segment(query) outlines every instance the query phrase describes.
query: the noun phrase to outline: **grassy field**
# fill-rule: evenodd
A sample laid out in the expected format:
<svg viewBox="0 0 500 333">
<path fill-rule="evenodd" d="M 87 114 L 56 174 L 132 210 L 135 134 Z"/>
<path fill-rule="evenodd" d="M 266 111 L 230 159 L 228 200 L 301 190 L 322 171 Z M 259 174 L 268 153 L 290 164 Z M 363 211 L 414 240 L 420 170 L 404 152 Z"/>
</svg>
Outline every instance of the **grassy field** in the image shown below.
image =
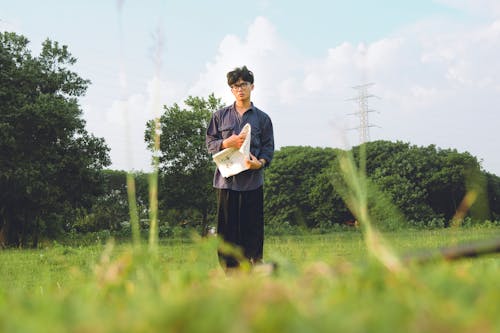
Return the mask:
<svg viewBox="0 0 500 333">
<path fill-rule="evenodd" d="M 55 245 L 39 250 L 9 250 L 0 252 L 0 332 L 500 332 L 500 256 L 493 255 L 450 262 L 437 261 L 423 265 L 412 265 L 396 271 L 389 270 L 372 258 L 359 231 L 346 231 L 322 235 L 267 237 L 265 248 L 265 260 L 278 262 L 278 268 L 272 275 L 261 271 L 247 272 L 226 276 L 218 265 L 216 256 L 217 240 L 213 238 L 161 242 L 157 257 L 144 249 L 134 249 L 128 244 L 112 244 L 78 247 Z M 429 231 L 400 231 L 384 235 L 397 254 L 415 253 L 420 249 L 437 248 L 469 241 L 500 236 L 499 228 L 457 229 Z"/>
</svg>

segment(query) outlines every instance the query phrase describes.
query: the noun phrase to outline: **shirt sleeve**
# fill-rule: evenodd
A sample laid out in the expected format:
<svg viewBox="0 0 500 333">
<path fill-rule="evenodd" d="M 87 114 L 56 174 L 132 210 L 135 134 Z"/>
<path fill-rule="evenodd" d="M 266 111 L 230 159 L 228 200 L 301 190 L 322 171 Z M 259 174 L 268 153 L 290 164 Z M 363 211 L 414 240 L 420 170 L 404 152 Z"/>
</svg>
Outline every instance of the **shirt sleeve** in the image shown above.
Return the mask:
<svg viewBox="0 0 500 333">
<path fill-rule="evenodd" d="M 223 141 L 221 133 L 218 130 L 218 121 L 216 115 L 217 114 L 213 114 L 211 119 L 208 125 L 206 133 L 206 143 L 207 149 L 209 153 L 214 154 L 222 150 L 222 143 Z"/>
<path fill-rule="evenodd" d="M 261 141 L 261 150 L 258 158 L 264 158 L 267 162 L 266 167 L 270 165 L 273 158 L 274 152 L 274 138 L 272 121 L 269 117 L 265 117 L 264 124 L 262 132 Z"/>
</svg>

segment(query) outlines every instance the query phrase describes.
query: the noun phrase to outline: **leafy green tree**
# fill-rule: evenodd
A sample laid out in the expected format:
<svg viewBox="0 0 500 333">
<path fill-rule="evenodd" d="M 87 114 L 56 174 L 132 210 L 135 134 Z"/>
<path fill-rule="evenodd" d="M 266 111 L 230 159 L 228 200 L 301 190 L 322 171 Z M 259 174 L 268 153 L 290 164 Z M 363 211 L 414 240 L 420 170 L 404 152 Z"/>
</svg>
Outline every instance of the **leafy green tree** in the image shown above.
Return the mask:
<svg viewBox="0 0 500 333">
<path fill-rule="evenodd" d="M 167 107 L 160 119 L 160 127 L 161 131 L 159 165 L 159 194 L 160 210 L 179 210 L 189 214 L 194 211 L 200 216 L 202 229 L 205 233 L 208 223 L 208 216 L 215 208 L 215 197 L 212 185 L 212 180 L 215 166 L 206 148 L 205 138 L 207 126 L 213 112 L 217 110 L 223 106 L 220 99 L 211 94 L 207 99 L 189 96 L 184 102 L 186 108 L 182 108 L 177 104 Z M 153 151 L 153 139 L 151 134 L 154 127 L 154 122 L 150 121 L 144 138 Z"/>
<path fill-rule="evenodd" d="M 340 224 L 355 219 L 353 215 L 347 207 L 341 195 L 334 185 L 334 181 L 337 177 L 338 168 L 334 168 L 333 162 L 325 168 L 315 177 L 313 186 L 310 188 L 309 198 L 312 209 L 311 217 L 315 224 L 319 226 L 330 226 L 333 224 Z"/>
<path fill-rule="evenodd" d="M 299 168 L 303 171 L 309 167 L 299 160 L 307 160 L 298 152 L 305 147 L 294 147 L 296 156 L 284 158 L 278 153 L 272 171 L 268 176 L 268 213 L 272 215 L 271 221 L 279 220 L 294 221 L 294 216 L 307 216 L 308 226 L 319 226 L 343 222 L 355 218 L 346 205 L 348 191 L 340 166 L 340 158 L 351 152 L 359 168 L 362 147 L 364 151 L 367 177 L 366 190 L 369 211 L 373 222 L 380 228 L 404 227 L 409 220 L 424 226 L 433 221 L 442 220 L 445 226 L 454 217 L 467 191 L 473 191 L 479 196 L 468 212 L 469 216 L 481 220 L 498 217 L 498 199 L 500 191 L 498 177 L 483 173 L 476 158 L 467 153 L 459 153 L 455 150 L 437 148 L 433 145 L 426 147 L 419 147 L 400 142 L 374 141 L 361 146 L 353 147 L 350 152 L 336 151 L 334 159 L 303 187 L 305 175 L 292 171 Z M 308 207 L 309 214 L 297 214 L 298 207 Z M 302 195 L 309 191 L 308 198 Z"/>
<path fill-rule="evenodd" d="M 453 217 L 466 193 L 466 181 L 469 174 L 481 174 L 480 165 L 476 158 L 468 153 L 459 153 L 455 150 L 449 149 L 440 149 L 433 145 L 425 147 L 419 147 L 400 142 L 376 141 L 366 144 L 366 157 L 367 173 L 371 180 L 384 192 L 390 195 L 391 200 L 409 220 L 424 221 L 434 218 L 444 218 L 447 222 Z M 354 156 L 359 156 L 359 147 L 353 147 Z"/>
<path fill-rule="evenodd" d="M 459 153 L 455 150 L 445 149 L 436 149 L 433 156 L 437 167 L 429 168 L 427 176 L 423 183 L 429 192 L 428 203 L 436 213 L 444 217 L 448 221 L 454 216 L 467 191 L 467 181 L 470 175 L 477 175 L 481 174 L 480 165 L 476 158 L 468 153 Z M 480 179 L 474 177 L 476 181 Z"/>
<path fill-rule="evenodd" d="M 309 197 L 314 208 L 314 213 L 315 219 L 320 226 L 327 226 L 333 224 L 344 224 L 353 222 L 359 218 L 358 214 L 361 208 L 358 204 L 359 200 L 359 193 L 363 193 L 366 197 L 366 203 L 368 210 L 371 223 L 382 229 L 394 228 L 399 223 L 401 215 L 395 205 L 391 203 L 390 197 L 380 189 L 373 181 L 363 176 L 359 166 L 361 163 L 352 156 L 350 151 L 338 151 L 335 158 L 330 165 L 326 168 L 317 176 Z M 340 166 L 354 162 L 355 168 L 350 170 Z M 352 179 L 357 179 L 358 185 L 350 184 Z"/>
<path fill-rule="evenodd" d="M 321 173 L 330 163 L 335 158 L 335 150 L 331 148 L 321 148 L 298 146 L 291 146 L 289 147 L 283 147 L 275 153 L 272 164 L 266 172 L 265 179 L 265 199 L 264 209 L 269 222 L 278 224 L 286 222 L 292 225 L 300 225 L 312 227 L 316 225 L 318 221 L 314 219 L 313 207 L 310 201 L 310 193 L 315 184 L 317 174 Z"/>
<path fill-rule="evenodd" d="M 375 141 L 367 144 L 366 149 L 367 173 L 370 178 L 379 189 L 388 195 L 391 202 L 398 207 L 407 218 L 413 220 L 426 220 L 432 218 L 435 214 L 428 204 L 428 190 L 426 183 L 429 173 L 436 168 L 439 168 L 439 162 L 434 159 L 434 147 L 422 148 L 411 146 L 407 143 L 383 141 Z M 353 153 L 358 157 L 360 147 L 353 147 Z"/>
<path fill-rule="evenodd" d="M 500 221 L 500 177 L 490 173 L 486 173 L 487 188 L 488 202 L 491 213 L 491 219 L 496 221 Z"/>
<path fill-rule="evenodd" d="M 97 138 L 87 132 L 77 98 L 85 93 L 89 82 L 68 69 L 76 60 L 69 52 L 66 46 L 47 40 L 43 43 L 40 55 L 36 57 L 32 56 L 28 46 L 28 39 L 14 33 L 5 32 L 0 34 L 0 152 L 0 229 L 0 244 L 4 246 L 36 245 L 40 236 L 53 236 L 66 225 L 71 224 L 71 216 L 77 207 L 88 208 L 98 194 L 102 191 L 100 170 L 110 163 L 107 148 L 102 138 Z"/>
<path fill-rule="evenodd" d="M 127 172 L 120 170 L 103 170 L 102 175 L 103 193 L 97 197 L 89 210 L 82 210 L 81 214 L 72 227 L 79 232 L 91 232 L 103 230 L 117 231 L 123 228 L 122 222 L 129 222 L 129 210 L 126 180 Z M 135 172 L 134 175 L 136 190 L 136 195 L 139 217 L 141 219 L 146 219 L 148 215 L 148 174 L 141 172 Z"/>
</svg>

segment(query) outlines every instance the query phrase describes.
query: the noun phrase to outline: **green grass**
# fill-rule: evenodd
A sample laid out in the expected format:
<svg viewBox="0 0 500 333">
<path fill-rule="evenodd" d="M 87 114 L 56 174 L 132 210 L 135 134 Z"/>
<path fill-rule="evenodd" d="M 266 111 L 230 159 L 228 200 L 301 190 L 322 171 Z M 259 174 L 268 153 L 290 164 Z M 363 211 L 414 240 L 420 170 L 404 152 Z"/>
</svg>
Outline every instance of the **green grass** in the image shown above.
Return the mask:
<svg viewBox="0 0 500 333">
<path fill-rule="evenodd" d="M 132 247 L 126 244 L 73 247 L 57 245 L 38 250 L 9 250 L 0 252 L 0 332 L 339 332 L 500 332 L 500 282 L 500 256 L 492 255 L 453 262 L 434 262 L 424 265 L 408 267 L 401 271 L 391 272 L 369 257 L 361 232 L 348 231 L 322 235 L 267 237 L 265 247 L 265 259 L 278 262 L 279 267 L 275 274 L 268 275 L 257 272 L 226 276 L 218 266 L 216 254 L 217 239 L 185 241 L 160 241 L 157 259 L 148 254 L 146 245 L 143 252 L 134 252 Z M 468 241 L 499 237 L 499 228 L 477 228 L 424 231 L 403 231 L 383 234 L 399 255 L 427 248 L 436 248 Z"/>
</svg>

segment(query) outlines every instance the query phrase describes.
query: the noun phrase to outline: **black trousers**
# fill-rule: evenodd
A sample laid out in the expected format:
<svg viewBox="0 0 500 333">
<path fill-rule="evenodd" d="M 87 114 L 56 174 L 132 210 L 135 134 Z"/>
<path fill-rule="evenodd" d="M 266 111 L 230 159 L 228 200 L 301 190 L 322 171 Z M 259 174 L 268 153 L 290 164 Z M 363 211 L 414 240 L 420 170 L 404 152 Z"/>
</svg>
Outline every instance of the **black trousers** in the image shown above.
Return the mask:
<svg viewBox="0 0 500 333">
<path fill-rule="evenodd" d="M 224 268 L 238 267 L 241 259 L 249 260 L 253 264 L 261 261 L 263 257 L 264 227 L 263 200 L 263 188 L 262 186 L 257 189 L 249 191 L 237 191 L 225 189 L 218 189 L 218 220 L 217 233 L 223 239 L 226 244 L 232 245 L 232 249 L 228 250 L 223 248 L 219 248 L 218 253 L 220 263 Z M 242 256 L 235 253 L 234 250 L 241 250 Z"/>
</svg>

